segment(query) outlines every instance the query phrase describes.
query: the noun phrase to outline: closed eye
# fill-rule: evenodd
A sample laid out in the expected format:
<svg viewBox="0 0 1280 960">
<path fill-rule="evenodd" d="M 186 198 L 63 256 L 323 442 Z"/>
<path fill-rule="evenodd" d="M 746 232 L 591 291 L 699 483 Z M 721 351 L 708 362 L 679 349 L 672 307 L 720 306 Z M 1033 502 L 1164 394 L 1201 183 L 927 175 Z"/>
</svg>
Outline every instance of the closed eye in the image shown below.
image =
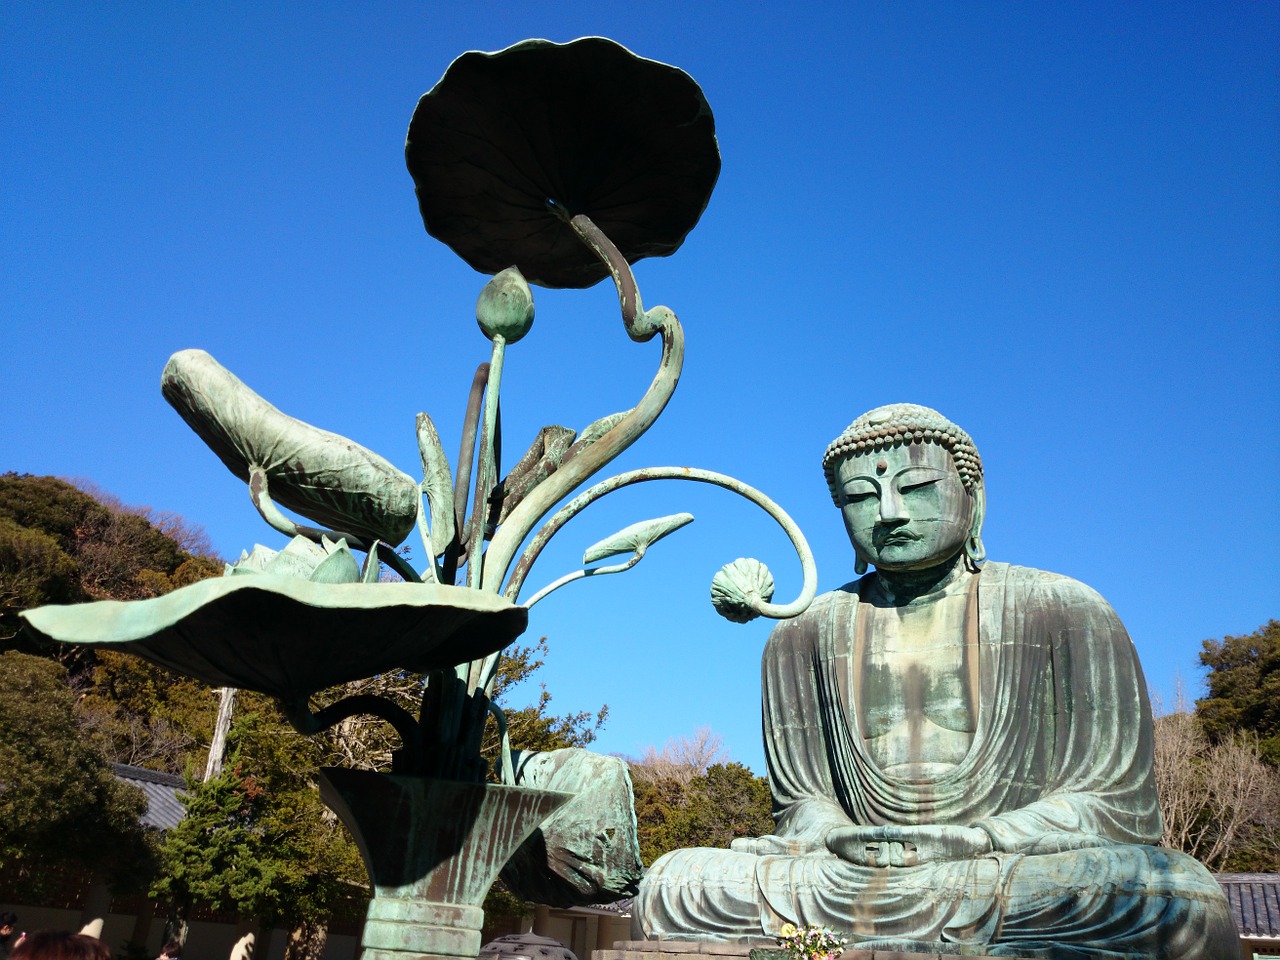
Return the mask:
<svg viewBox="0 0 1280 960">
<path fill-rule="evenodd" d="M 941 477 L 937 477 L 901 485 L 899 489 L 901 493 L 907 493 L 926 488 L 941 481 Z"/>
<path fill-rule="evenodd" d="M 875 491 L 857 491 L 853 492 L 845 492 L 844 499 L 846 503 L 857 503 L 866 501 L 878 497 Z"/>
</svg>

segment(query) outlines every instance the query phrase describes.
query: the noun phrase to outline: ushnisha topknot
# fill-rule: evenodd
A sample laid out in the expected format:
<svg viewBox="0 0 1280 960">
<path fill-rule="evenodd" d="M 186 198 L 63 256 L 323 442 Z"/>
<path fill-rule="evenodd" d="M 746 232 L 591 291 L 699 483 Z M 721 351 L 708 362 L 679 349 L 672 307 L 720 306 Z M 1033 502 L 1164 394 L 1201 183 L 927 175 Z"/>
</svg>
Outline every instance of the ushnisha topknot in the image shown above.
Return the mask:
<svg viewBox="0 0 1280 960">
<path fill-rule="evenodd" d="M 835 466 L 843 459 L 871 450 L 888 447 L 901 443 L 937 443 L 949 452 L 965 487 L 971 493 L 982 484 L 982 463 L 976 447 L 967 432 L 931 408 L 916 404 L 898 403 L 879 407 L 861 415 L 837 438 L 828 446 L 822 461 L 825 475 L 834 502 L 840 506 L 835 477 Z"/>
</svg>

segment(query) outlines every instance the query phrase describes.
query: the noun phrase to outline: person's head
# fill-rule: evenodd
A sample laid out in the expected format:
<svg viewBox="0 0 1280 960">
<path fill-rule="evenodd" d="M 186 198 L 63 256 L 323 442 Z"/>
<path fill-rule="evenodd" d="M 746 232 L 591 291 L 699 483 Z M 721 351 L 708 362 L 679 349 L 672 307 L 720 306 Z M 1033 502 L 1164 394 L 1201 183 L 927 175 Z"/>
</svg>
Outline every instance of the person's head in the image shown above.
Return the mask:
<svg viewBox="0 0 1280 960">
<path fill-rule="evenodd" d="M 171 939 L 165 943 L 161 950 L 160 956 L 174 960 L 180 957 L 182 950 L 182 945 L 180 941 L 176 939 Z"/>
<path fill-rule="evenodd" d="M 68 931 L 40 930 L 29 934 L 10 952 L 10 960 L 112 960 L 109 948 L 98 939 L 81 934 L 72 933 Z"/>
<path fill-rule="evenodd" d="M 833 501 L 841 510 L 857 557 L 856 572 L 864 573 L 869 563 L 889 571 L 926 569 L 955 559 L 962 549 L 974 565 L 986 558 L 980 537 L 985 507 L 981 460 L 969 434 L 932 409 L 914 404 L 894 404 L 877 408 L 857 418 L 827 449 L 822 462 Z"/>
</svg>

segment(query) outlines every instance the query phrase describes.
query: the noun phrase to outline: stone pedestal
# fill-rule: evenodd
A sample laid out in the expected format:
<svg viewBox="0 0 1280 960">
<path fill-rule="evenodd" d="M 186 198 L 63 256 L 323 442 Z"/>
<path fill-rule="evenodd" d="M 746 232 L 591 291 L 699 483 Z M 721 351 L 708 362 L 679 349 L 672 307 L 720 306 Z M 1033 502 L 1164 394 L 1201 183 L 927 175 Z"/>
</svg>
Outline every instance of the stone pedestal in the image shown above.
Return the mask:
<svg viewBox="0 0 1280 960">
<path fill-rule="evenodd" d="M 572 798 L 570 794 L 485 783 L 466 783 L 335 768 L 321 768 L 319 782 L 321 797 L 350 830 L 369 870 L 374 890 L 362 936 L 362 960 L 420 960 L 425 957 L 475 959 L 480 948 L 484 914 L 481 905 L 497 874 L 523 840 L 549 815 Z"/>
<path fill-rule="evenodd" d="M 763 940 L 753 943 L 717 943 L 716 942 L 669 941 L 618 941 L 611 950 L 597 950 L 592 953 L 591 960 L 713 960 L 782 960 L 786 956 L 772 940 Z M 957 956 L 963 956 L 978 960 L 997 960 L 986 955 L 970 953 L 904 952 L 899 949 L 849 949 L 841 955 L 840 960 L 945 960 Z M 1035 960 L 1035 958 L 1013 958 L 1005 957 L 998 960 Z"/>
</svg>

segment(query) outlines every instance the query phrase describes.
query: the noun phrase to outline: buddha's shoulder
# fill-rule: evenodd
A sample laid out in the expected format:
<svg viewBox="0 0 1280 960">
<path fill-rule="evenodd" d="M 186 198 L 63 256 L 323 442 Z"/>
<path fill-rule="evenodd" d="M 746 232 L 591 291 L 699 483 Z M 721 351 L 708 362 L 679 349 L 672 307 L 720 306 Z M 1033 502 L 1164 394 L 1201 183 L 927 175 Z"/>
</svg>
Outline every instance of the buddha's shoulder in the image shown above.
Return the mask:
<svg viewBox="0 0 1280 960">
<path fill-rule="evenodd" d="M 770 634 L 768 645 L 773 648 L 812 644 L 822 634 L 828 630 L 834 616 L 844 614 L 850 616 L 857 603 L 857 580 L 838 589 L 818 595 L 804 612 L 795 617 L 779 621 Z"/>
<path fill-rule="evenodd" d="M 983 566 L 983 586 L 994 586 L 998 583 L 1002 589 L 1006 608 L 1011 602 L 1026 612 L 1038 609 L 1042 622 L 1093 628 L 1100 636 L 1109 633 L 1126 634 L 1113 608 L 1095 589 L 1071 577 L 1034 568 L 989 562 Z"/>
<path fill-rule="evenodd" d="M 996 562 L 990 562 L 983 565 L 983 585 L 999 581 L 1005 589 L 1034 596 L 1063 601 L 1107 604 L 1095 589 L 1080 581 L 1065 575 L 1034 568 Z"/>
</svg>

